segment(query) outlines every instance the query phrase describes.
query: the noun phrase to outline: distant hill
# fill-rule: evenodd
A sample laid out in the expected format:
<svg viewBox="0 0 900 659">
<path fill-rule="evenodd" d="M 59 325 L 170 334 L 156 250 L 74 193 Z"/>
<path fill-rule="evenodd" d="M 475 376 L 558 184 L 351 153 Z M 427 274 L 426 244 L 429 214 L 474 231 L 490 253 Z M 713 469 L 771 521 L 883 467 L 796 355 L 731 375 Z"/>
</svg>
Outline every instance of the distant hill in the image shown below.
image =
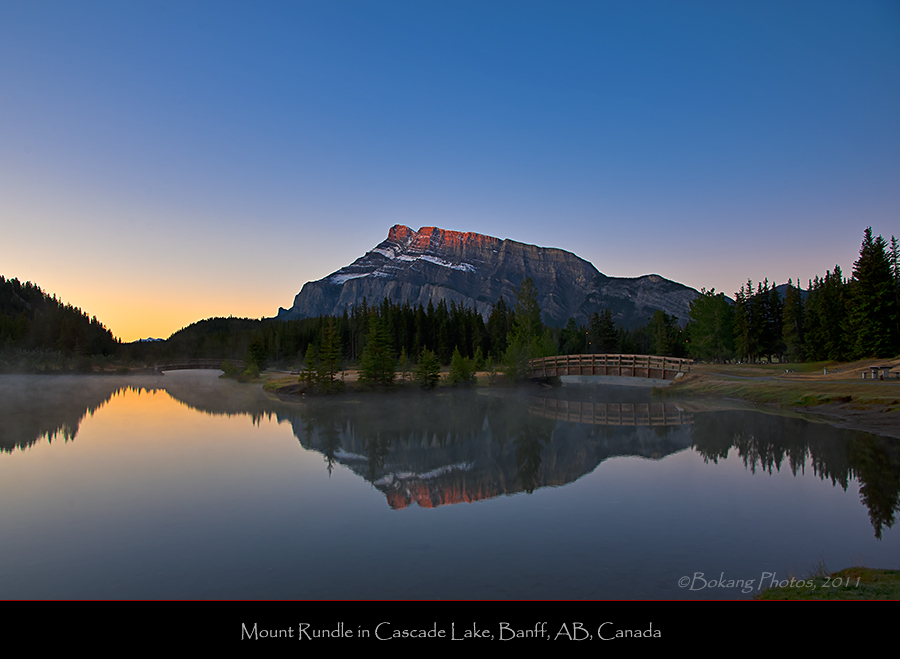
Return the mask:
<svg viewBox="0 0 900 659">
<path fill-rule="evenodd" d="M 119 344 L 110 331 L 95 318 L 90 317 L 78 308 L 63 302 L 41 290 L 38 286 L 29 282 L 22 284 L 16 279 L 10 279 L 0 276 L 0 349 L 9 348 L 29 350 L 37 349 L 59 351 L 67 354 L 82 355 L 112 354 Z"/>
<path fill-rule="evenodd" d="M 784 300 L 787 289 L 787 284 L 782 284 L 775 287 L 775 288 L 779 295 L 782 300 Z M 799 289 L 801 300 L 805 302 L 808 295 L 808 291 L 803 289 Z"/>
<path fill-rule="evenodd" d="M 700 295 L 696 290 L 656 275 L 628 278 L 609 277 L 599 272 L 591 263 L 565 250 L 535 246 L 473 233 L 464 233 L 427 226 L 416 231 L 402 225 L 396 225 L 389 230 L 387 239 L 349 265 L 320 280 L 306 283 L 296 297 L 290 309 L 279 308 L 277 318 L 283 320 L 339 314 L 365 299 L 375 304 L 386 298 L 416 306 L 444 300 L 476 308 L 485 318 L 501 296 L 513 304 L 516 290 L 526 277 L 531 277 L 538 291 L 543 321 L 549 325 L 564 325 L 570 317 L 583 324 L 593 312 L 609 307 L 616 322 L 627 327 L 643 325 L 657 309 L 678 318 L 682 324 L 688 320 L 690 302 Z"/>
</svg>

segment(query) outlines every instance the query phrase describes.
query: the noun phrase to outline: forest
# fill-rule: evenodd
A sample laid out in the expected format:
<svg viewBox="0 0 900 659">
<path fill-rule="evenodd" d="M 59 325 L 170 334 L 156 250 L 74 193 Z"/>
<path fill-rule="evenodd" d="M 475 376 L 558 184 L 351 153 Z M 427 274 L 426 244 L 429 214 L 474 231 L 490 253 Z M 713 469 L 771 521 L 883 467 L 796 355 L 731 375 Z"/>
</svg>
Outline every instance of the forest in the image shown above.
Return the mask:
<svg viewBox="0 0 900 659">
<path fill-rule="evenodd" d="M 882 236 L 874 237 L 871 229 L 867 227 L 851 278 L 845 278 L 839 266 L 810 281 L 805 292 L 789 280 L 782 295 L 767 280 L 754 286 L 750 280 L 736 293 L 733 304 L 713 290 L 705 291 L 691 304 L 691 318 L 686 328 L 689 357 L 712 362 L 737 361 L 747 363 L 761 362 L 842 361 L 866 358 L 889 358 L 900 354 L 900 251 L 897 239 L 892 236 L 890 246 Z"/>
<path fill-rule="evenodd" d="M 0 354 L 12 352 L 33 352 L 53 353 L 65 357 L 114 356 L 121 347 L 110 331 L 94 317 L 90 317 L 78 308 L 64 303 L 30 282 L 23 284 L 16 279 L 10 279 L 0 276 Z"/>
</svg>

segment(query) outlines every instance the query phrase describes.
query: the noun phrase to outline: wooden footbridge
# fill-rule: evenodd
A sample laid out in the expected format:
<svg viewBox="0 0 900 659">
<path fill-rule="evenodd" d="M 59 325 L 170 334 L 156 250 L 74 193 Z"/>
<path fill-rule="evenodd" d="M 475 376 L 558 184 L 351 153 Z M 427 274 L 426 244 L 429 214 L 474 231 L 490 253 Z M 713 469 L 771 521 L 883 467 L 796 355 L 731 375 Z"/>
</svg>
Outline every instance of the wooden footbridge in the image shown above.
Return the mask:
<svg viewBox="0 0 900 659">
<path fill-rule="evenodd" d="M 557 377 L 570 375 L 587 376 L 614 376 L 673 380 L 680 374 L 689 372 L 693 360 L 689 359 L 648 355 L 612 354 L 582 354 L 546 357 L 530 360 L 531 378 Z"/>
<path fill-rule="evenodd" d="M 243 370 L 245 366 L 243 360 L 204 359 L 181 359 L 183 360 L 162 361 L 157 363 L 155 367 L 156 371 L 161 373 L 164 371 L 198 369 L 213 369 L 222 370 L 222 365 L 224 361 L 229 361 L 239 370 Z"/>
</svg>

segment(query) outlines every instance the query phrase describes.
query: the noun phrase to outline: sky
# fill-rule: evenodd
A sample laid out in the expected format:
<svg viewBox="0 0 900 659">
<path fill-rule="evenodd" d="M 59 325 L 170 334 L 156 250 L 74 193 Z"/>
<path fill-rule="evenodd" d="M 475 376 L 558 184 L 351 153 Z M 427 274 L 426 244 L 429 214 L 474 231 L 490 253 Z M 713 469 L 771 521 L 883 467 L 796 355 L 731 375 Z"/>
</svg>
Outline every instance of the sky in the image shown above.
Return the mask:
<svg viewBox="0 0 900 659">
<path fill-rule="evenodd" d="M 734 294 L 745 281 L 804 282 L 839 265 L 849 277 L 866 227 L 883 236 L 900 235 L 900 1 L 829 2 L 553 1 L 275 2 L 0 0 L 0 276 L 28 280 L 98 318 L 123 341 L 166 336 L 195 321 L 212 316 L 269 317 L 290 303 L 305 282 L 324 277 L 378 245 L 393 224 L 474 232 L 575 252 L 608 276 L 631 277 L 654 273 L 690 286 Z"/>
</svg>

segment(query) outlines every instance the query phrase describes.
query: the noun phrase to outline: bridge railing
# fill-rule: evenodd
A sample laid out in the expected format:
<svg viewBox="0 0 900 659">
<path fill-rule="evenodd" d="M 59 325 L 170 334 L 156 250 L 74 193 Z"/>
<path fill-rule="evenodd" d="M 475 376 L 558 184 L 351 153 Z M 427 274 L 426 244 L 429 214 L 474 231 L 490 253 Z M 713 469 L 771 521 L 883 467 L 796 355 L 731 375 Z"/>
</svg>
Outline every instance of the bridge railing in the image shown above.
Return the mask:
<svg viewBox="0 0 900 659">
<path fill-rule="evenodd" d="M 529 362 L 533 377 L 548 377 L 566 375 L 613 375 L 618 376 L 673 379 L 679 373 L 690 372 L 692 359 L 648 355 L 620 354 L 580 354 L 578 355 L 561 355 L 534 359 Z"/>
</svg>

